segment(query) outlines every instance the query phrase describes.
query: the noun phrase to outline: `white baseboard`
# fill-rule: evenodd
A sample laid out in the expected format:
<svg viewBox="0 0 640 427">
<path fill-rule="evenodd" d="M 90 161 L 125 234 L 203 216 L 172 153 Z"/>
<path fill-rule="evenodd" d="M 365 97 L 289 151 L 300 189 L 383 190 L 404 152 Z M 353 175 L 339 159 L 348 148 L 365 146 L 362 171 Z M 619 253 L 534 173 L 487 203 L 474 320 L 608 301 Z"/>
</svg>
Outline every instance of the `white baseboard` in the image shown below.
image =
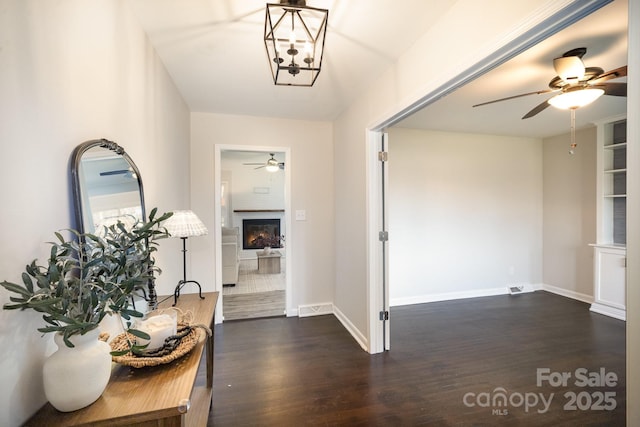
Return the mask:
<svg viewBox="0 0 640 427">
<path fill-rule="evenodd" d="M 626 321 L 626 310 L 624 310 L 597 303 L 593 303 L 590 308 L 590 311 L 600 314 L 615 318 L 621 320 Z"/>
<path fill-rule="evenodd" d="M 333 314 L 341 323 L 361 347 L 363 350 L 368 352 L 368 341 L 364 334 L 359 331 L 357 327 L 336 307 L 331 303 L 319 303 L 317 304 L 301 305 L 296 309 L 289 309 L 286 313 L 287 317 L 307 317 Z"/>
<path fill-rule="evenodd" d="M 594 299 L 593 296 L 581 293 L 551 285 L 547 284 L 543 284 L 541 289 L 555 294 L 573 299 L 584 302 L 589 304 L 593 303 Z"/>
<path fill-rule="evenodd" d="M 525 293 L 529 293 L 537 291 L 542 289 L 542 285 L 536 284 L 526 284 L 515 283 L 507 285 L 507 292 L 514 295 Z M 510 288 L 514 288 L 519 289 L 515 292 L 514 293 Z"/>
<path fill-rule="evenodd" d="M 431 294 L 410 297 L 394 298 L 390 298 L 390 307 L 398 306 L 418 304 L 442 301 L 490 296 L 508 294 L 508 289 L 506 285 L 504 287 L 466 291 L 453 292 L 449 293 Z"/>
<path fill-rule="evenodd" d="M 345 328 L 358 343 L 364 351 L 368 351 L 368 341 L 365 335 L 351 322 L 347 316 L 331 303 L 320 303 L 318 304 L 302 305 L 295 309 L 291 309 L 287 311 L 287 316 L 294 316 L 305 317 L 332 314 L 340 321 Z M 418 296 L 402 298 L 392 298 L 390 301 L 390 306 L 399 306 L 434 302 L 470 298 L 474 298 L 509 294 L 508 286 L 503 287 L 446 293 L 422 295 Z M 547 284 L 524 284 L 523 287 L 523 292 L 533 292 L 538 290 L 542 290 L 587 303 L 593 303 L 593 297 L 589 295 L 584 294 Z M 590 308 L 592 311 L 624 320 L 624 317 L 619 317 L 621 313 L 612 313 L 610 310 L 606 312 L 598 306 Z M 610 307 L 604 307 L 606 310 Z"/>
<path fill-rule="evenodd" d="M 368 340 L 364 334 L 359 331 L 347 317 L 337 307 L 333 306 L 333 313 L 336 317 L 358 343 L 364 351 L 369 352 Z"/>
<path fill-rule="evenodd" d="M 621 320 L 626 321 L 626 310 L 617 308 L 602 304 L 596 303 L 593 296 L 546 284 L 542 288 L 546 291 L 586 303 L 591 304 L 590 311 L 611 317 Z"/>
</svg>

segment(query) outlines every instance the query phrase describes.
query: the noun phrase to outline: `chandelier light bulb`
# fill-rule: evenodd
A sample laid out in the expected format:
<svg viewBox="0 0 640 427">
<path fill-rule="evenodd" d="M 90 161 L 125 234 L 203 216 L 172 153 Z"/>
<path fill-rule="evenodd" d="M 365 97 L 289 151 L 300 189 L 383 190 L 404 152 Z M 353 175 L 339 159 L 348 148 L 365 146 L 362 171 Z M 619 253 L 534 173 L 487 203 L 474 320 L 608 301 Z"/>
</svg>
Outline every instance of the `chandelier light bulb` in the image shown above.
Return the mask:
<svg viewBox="0 0 640 427">
<path fill-rule="evenodd" d="M 310 64 L 313 62 L 313 55 L 312 57 L 313 50 L 312 45 L 307 41 L 306 40 L 304 47 L 305 56 L 304 61 L 305 63 Z"/>
</svg>

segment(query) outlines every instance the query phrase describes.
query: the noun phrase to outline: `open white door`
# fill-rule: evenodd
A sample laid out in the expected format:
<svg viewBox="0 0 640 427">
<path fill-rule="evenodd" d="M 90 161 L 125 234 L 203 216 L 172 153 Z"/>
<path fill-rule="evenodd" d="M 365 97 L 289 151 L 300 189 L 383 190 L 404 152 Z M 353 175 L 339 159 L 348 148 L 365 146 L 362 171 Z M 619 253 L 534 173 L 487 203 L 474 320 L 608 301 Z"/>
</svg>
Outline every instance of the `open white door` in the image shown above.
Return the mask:
<svg viewBox="0 0 640 427">
<path fill-rule="evenodd" d="M 388 239 L 386 197 L 388 174 L 386 144 L 387 135 L 379 131 L 368 131 L 368 171 L 369 175 L 368 208 L 369 212 L 368 231 L 369 237 L 368 241 L 369 327 L 369 352 L 373 354 L 389 350 L 390 346 L 389 288 L 388 283 Z"/>
</svg>

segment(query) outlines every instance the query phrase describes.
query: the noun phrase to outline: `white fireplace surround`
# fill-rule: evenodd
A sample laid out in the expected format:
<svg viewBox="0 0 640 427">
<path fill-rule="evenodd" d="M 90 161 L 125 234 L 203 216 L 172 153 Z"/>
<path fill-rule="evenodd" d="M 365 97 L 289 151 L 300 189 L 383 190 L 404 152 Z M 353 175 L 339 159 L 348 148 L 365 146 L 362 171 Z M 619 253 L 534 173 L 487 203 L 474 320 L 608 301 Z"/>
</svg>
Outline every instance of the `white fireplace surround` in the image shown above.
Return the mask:
<svg viewBox="0 0 640 427">
<path fill-rule="evenodd" d="M 280 219 L 280 234 L 286 237 L 285 214 L 284 210 L 266 210 L 264 211 L 256 212 L 234 211 L 232 217 L 232 227 L 238 227 L 240 230 L 240 235 L 243 236 L 243 219 Z M 239 257 L 242 259 L 257 259 L 256 253 L 263 249 L 254 249 L 246 250 L 241 248 Z M 276 249 L 284 255 L 285 247 Z"/>
</svg>

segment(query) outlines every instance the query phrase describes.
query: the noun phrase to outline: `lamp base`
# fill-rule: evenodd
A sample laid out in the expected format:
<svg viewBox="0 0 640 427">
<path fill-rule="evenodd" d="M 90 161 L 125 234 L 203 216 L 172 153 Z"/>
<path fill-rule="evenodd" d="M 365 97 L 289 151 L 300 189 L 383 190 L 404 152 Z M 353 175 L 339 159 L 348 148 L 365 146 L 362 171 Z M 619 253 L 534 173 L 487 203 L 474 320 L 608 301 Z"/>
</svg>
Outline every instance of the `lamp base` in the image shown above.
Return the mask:
<svg viewBox="0 0 640 427">
<path fill-rule="evenodd" d="M 172 306 L 175 306 L 180 295 L 180 292 L 182 288 L 185 284 L 191 283 L 195 283 L 198 287 L 198 291 L 200 299 L 204 299 L 206 298 L 202 296 L 202 290 L 200 285 L 197 281 L 189 280 L 183 280 L 179 281 L 175 289 L 174 290 L 174 302 Z"/>
</svg>

